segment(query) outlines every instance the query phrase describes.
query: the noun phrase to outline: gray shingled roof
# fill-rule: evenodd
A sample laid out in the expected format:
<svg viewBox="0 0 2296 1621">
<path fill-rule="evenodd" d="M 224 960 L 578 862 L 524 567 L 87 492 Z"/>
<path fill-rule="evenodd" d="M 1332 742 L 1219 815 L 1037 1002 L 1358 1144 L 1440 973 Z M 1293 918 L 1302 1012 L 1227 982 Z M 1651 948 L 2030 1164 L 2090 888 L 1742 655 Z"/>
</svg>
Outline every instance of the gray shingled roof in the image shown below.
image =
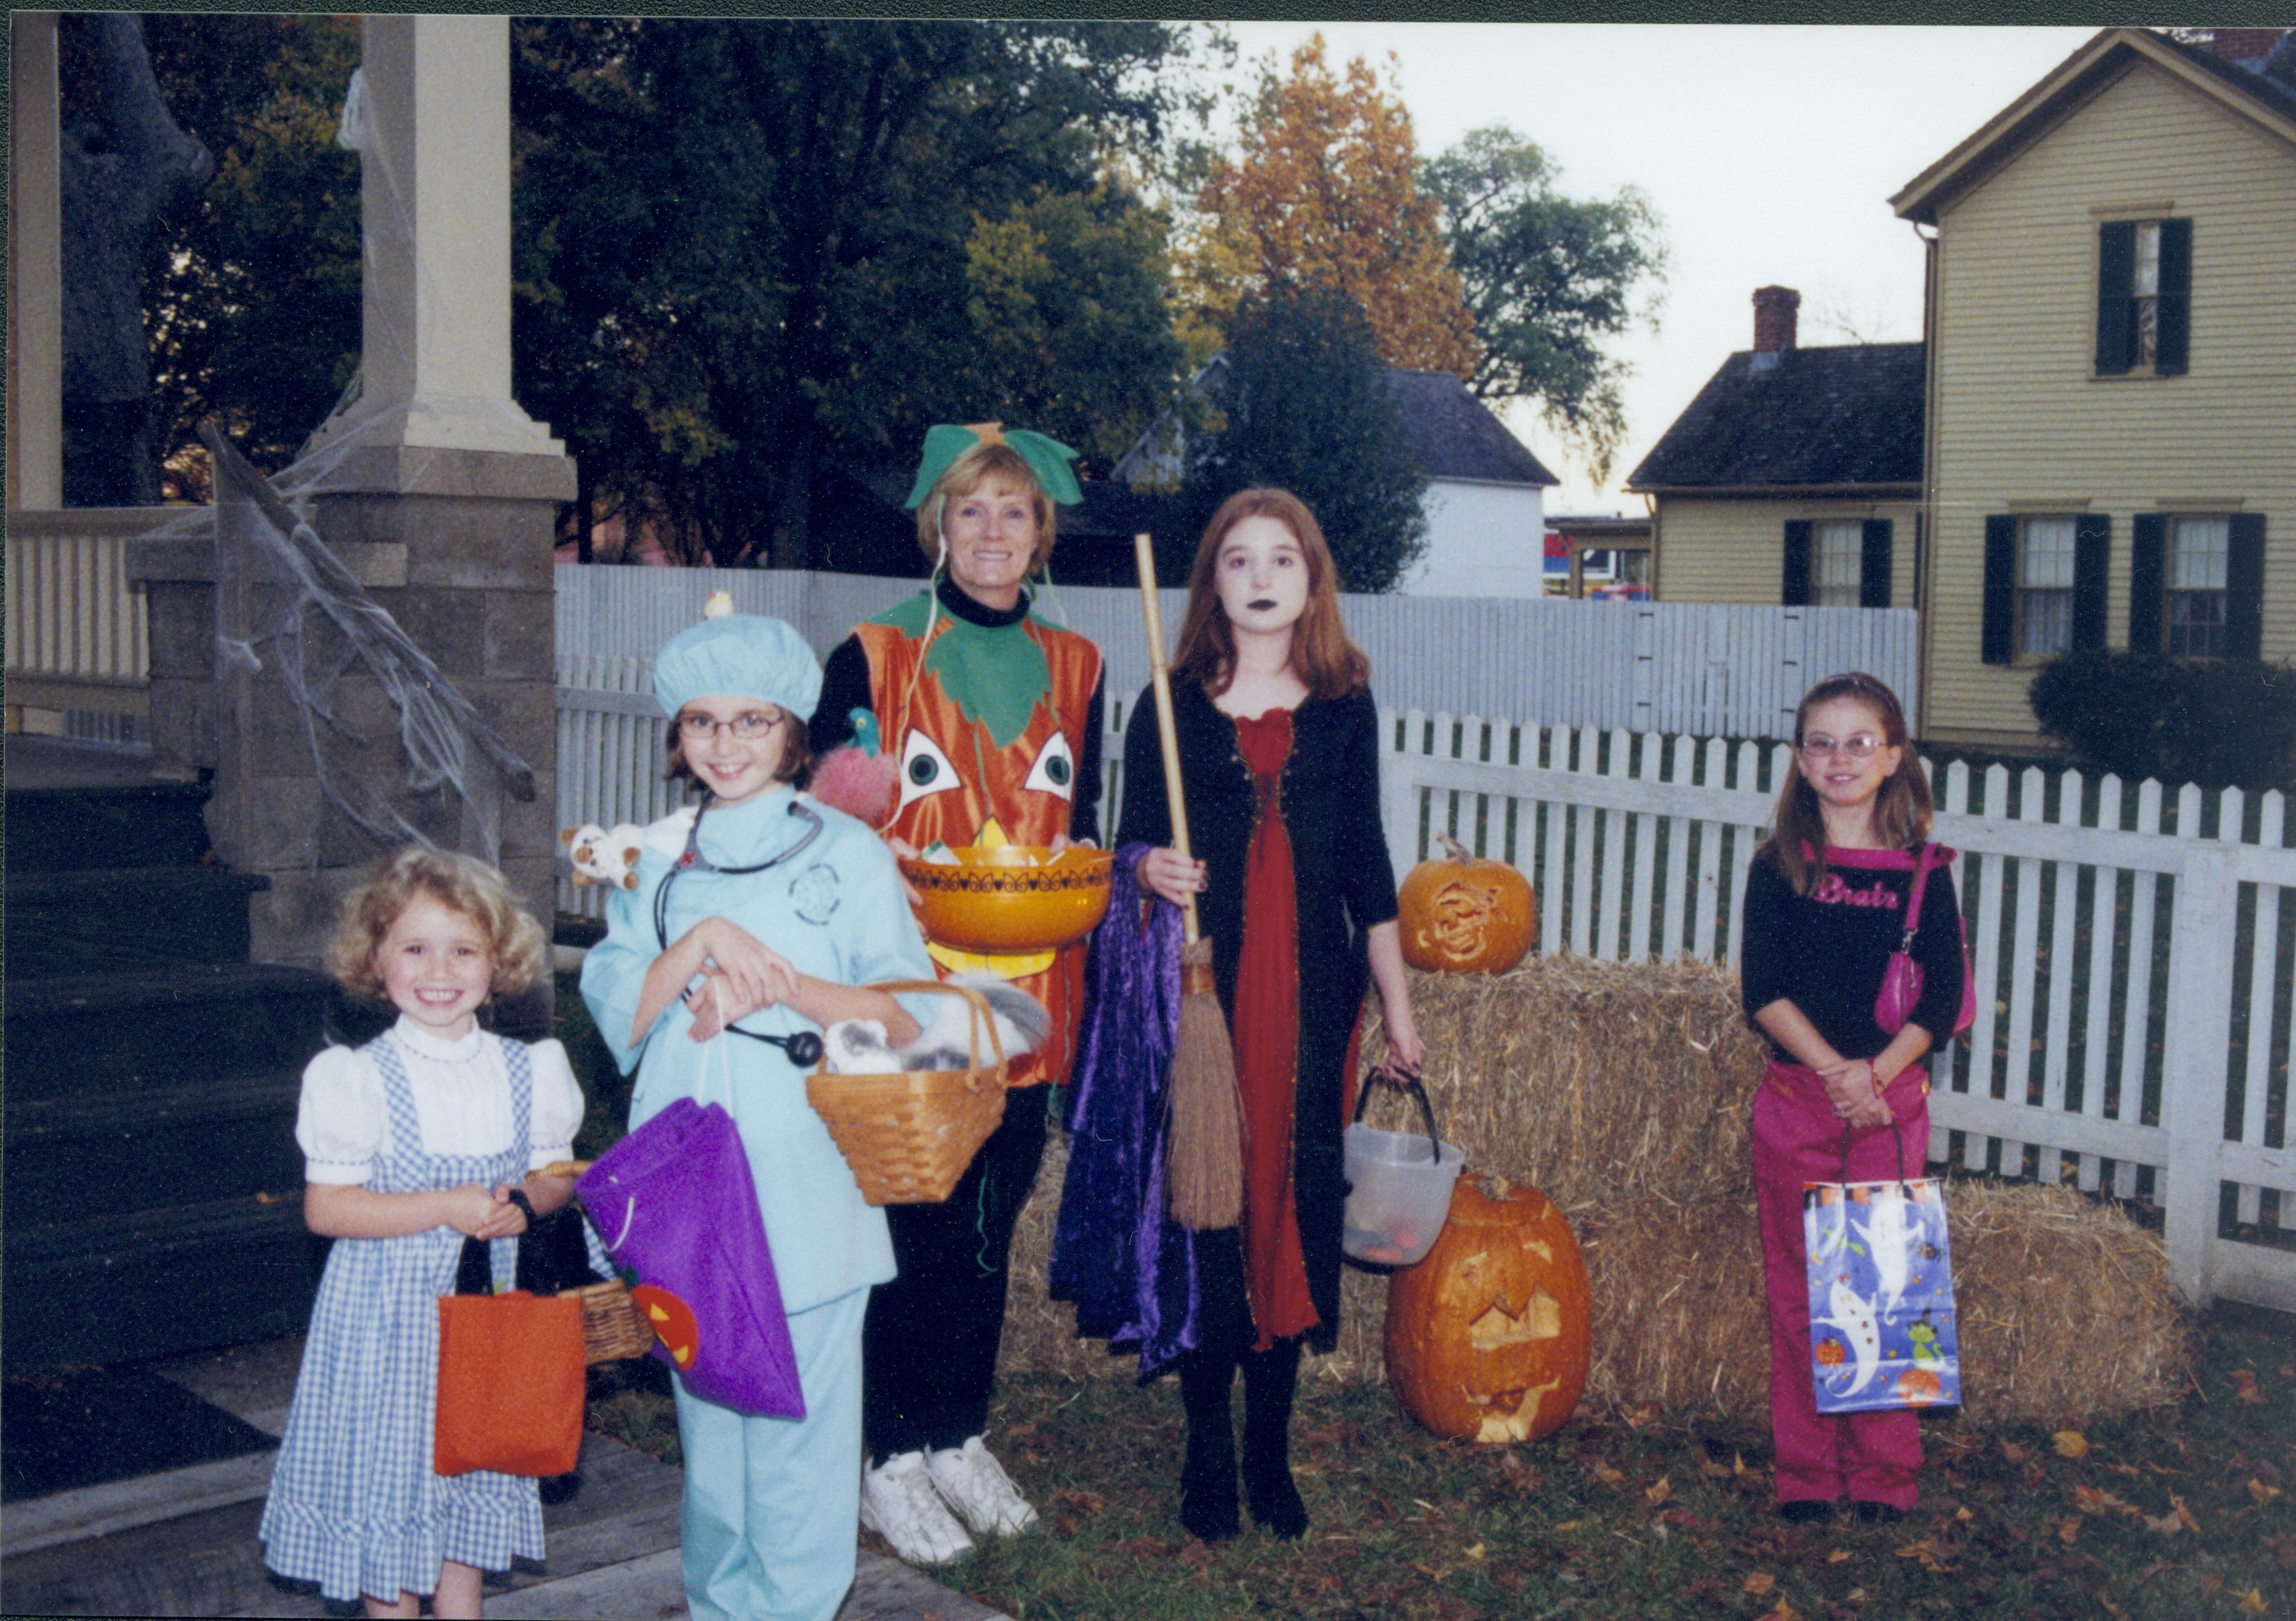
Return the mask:
<svg viewBox="0 0 2296 1621">
<path fill-rule="evenodd" d="M 1732 355 L 1629 477 L 1626 487 L 1636 490 L 1919 484 L 1922 475 L 1925 346 L 1914 342 L 1785 349 L 1767 369 L 1756 369 L 1751 350 Z"/>
<path fill-rule="evenodd" d="M 1418 469 L 1429 478 L 1547 487 L 1560 482 L 1453 373 L 1386 368 L 1383 374 L 1399 407 L 1406 449 Z"/>
</svg>

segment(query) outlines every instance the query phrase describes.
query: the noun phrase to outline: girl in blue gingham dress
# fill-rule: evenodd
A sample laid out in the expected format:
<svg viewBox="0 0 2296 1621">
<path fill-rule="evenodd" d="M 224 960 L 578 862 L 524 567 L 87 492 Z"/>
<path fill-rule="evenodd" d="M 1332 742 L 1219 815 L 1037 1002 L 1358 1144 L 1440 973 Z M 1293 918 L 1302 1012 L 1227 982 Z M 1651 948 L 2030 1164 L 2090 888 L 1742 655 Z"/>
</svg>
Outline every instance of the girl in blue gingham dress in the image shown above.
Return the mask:
<svg viewBox="0 0 2296 1621">
<path fill-rule="evenodd" d="M 478 1029 L 474 1015 L 492 993 L 521 990 L 539 972 L 542 937 L 491 868 L 465 857 L 415 849 L 401 853 L 348 902 L 329 961 L 348 989 L 388 998 L 401 1012 L 397 1026 L 361 1049 L 328 1048 L 307 1068 L 297 1134 L 307 1156 L 306 1216 L 314 1231 L 333 1238 L 260 1531 L 271 1569 L 318 1584 L 326 1599 L 364 1599 L 367 1615 L 415 1617 L 426 1594 L 439 1617 L 478 1617 L 484 1574 L 544 1553 L 537 1481 L 484 1470 L 446 1478 L 432 1472 L 439 1296 L 453 1293 L 465 1236 L 488 1241 L 496 1286 L 509 1287 L 527 1218 L 562 1207 L 571 1191 L 567 1178 L 525 1178 L 529 1170 L 567 1157 L 584 1108 L 562 1049 L 554 1040 L 530 1047 Z"/>
</svg>

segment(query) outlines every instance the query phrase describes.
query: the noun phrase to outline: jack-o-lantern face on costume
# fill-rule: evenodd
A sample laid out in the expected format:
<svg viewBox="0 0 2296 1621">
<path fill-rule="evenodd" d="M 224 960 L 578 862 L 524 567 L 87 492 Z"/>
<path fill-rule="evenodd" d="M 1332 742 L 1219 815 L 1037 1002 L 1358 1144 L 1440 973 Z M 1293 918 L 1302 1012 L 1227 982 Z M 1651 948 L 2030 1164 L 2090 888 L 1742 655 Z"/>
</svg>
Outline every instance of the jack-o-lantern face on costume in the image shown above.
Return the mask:
<svg viewBox="0 0 2296 1621">
<path fill-rule="evenodd" d="M 1390 1280 L 1384 1352 L 1390 1382 L 1407 1412 L 1438 1434 L 1497 1443 L 1538 1439 L 1561 1427 L 1574 1409 L 1586 1385 L 1590 1349 L 1590 1294 L 1578 1244 L 1560 1211 L 1539 1191 L 1469 1176 L 1457 1183 L 1445 1228 L 1424 1259 Z"/>
<path fill-rule="evenodd" d="M 658 1286 L 641 1284 L 630 1289 L 631 1297 L 673 1364 L 682 1370 L 691 1368 L 699 1349 L 698 1324 L 692 1310 L 677 1295 Z"/>
</svg>

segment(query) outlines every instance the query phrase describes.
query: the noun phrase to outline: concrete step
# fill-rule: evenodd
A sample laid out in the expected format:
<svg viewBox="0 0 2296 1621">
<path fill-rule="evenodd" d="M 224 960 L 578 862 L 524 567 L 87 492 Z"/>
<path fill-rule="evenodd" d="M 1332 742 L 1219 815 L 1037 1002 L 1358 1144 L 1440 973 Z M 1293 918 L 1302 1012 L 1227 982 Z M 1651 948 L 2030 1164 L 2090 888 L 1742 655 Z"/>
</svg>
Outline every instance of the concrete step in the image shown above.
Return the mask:
<svg viewBox="0 0 2296 1621">
<path fill-rule="evenodd" d="M 66 1363 L 102 1365 L 276 1337 L 302 1330 L 314 1296 L 325 1247 L 303 1224 L 299 1190 L 92 1217 L 37 1221 L 37 1212 L 19 1212 L 12 1186 L 4 1250 L 0 1248 L 0 1356 L 12 1374 Z"/>
<path fill-rule="evenodd" d="M 9 1101 L 158 1085 L 168 1086 L 299 1070 L 323 1044 L 323 1018 L 332 984 L 315 971 L 279 965 L 239 963 L 156 968 L 134 973 L 10 981 L 5 1012 L 5 1061 Z"/>
<path fill-rule="evenodd" d="M 36 978 L 113 974 L 182 964 L 244 963 L 250 955 L 249 896 L 269 888 L 269 879 L 190 865 L 89 871 L 8 873 L 6 880 L 5 949 L 11 985 Z"/>
<path fill-rule="evenodd" d="M 178 1085 L 144 1085 L 55 1097 L 9 1097 L 4 1109 L 9 1224 L 119 1215 L 194 1197 L 205 1201 L 266 1192 L 299 1202 L 304 1167 L 293 1134 L 301 1077 L 299 1070 L 202 1080 Z"/>
<path fill-rule="evenodd" d="M 211 848 L 202 813 L 211 790 L 203 785 L 151 782 L 104 785 L 21 787 L 17 770 L 20 750 L 12 738 L 8 753 L 10 782 L 5 797 L 6 872 L 14 872 L 82 871 L 164 866 L 198 867 Z"/>
</svg>

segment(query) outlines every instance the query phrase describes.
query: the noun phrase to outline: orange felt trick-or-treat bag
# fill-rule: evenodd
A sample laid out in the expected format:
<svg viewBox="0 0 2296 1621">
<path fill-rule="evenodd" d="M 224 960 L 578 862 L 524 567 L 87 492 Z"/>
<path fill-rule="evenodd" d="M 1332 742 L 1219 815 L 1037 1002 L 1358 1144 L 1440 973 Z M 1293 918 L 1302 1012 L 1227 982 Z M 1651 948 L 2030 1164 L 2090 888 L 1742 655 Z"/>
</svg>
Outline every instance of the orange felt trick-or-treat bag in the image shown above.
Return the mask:
<svg viewBox="0 0 2296 1621">
<path fill-rule="evenodd" d="M 439 1338 L 433 1468 L 442 1477 L 484 1470 L 521 1476 L 554 1477 L 577 1468 L 582 1433 L 586 1383 L 580 1303 L 574 1296 L 538 1297 L 521 1290 L 494 1295 L 456 1295 L 439 1298 Z"/>
</svg>

